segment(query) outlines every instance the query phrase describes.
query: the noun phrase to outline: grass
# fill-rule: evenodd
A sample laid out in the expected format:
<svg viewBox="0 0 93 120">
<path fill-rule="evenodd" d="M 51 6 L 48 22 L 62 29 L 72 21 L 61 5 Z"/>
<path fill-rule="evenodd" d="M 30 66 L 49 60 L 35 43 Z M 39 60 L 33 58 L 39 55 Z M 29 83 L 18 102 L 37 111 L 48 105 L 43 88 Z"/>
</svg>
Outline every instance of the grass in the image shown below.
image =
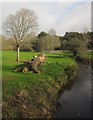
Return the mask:
<svg viewBox="0 0 93 120">
<path fill-rule="evenodd" d="M 25 116 L 32 117 L 44 117 L 48 116 L 50 112 L 45 112 L 48 111 L 50 110 L 48 109 L 54 109 L 53 106 L 54 102 L 56 101 L 57 95 L 58 92 L 61 86 L 65 86 L 68 82 L 70 80 L 76 75 L 77 66 L 76 62 L 67 55 L 66 54 L 66 53 L 60 55 L 56 54 L 49 54 L 47 53 L 48 58 L 44 64 L 39 68 L 41 72 L 39 73 L 41 74 L 37 74 L 30 72 L 25 74 L 20 72 L 21 73 L 14 72 L 14 68 L 18 65 L 22 63 L 22 61 L 25 61 L 33 58 L 34 55 L 39 54 L 36 52 L 20 52 L 20 58 L 21 62 L 16 62 L 16 52 L 14 51 L 3 51 L 2 54 L 2 74 L 3 82 L 2 80 L 3 86 L 3 101 L 7 103 L 7 105 L 4 105 L 3 110 L 3 116 L 6 117 L 27 117 Z M 17 99 L 18 100 L 19 98 L 16 99 L 16 96 L 21 93 L 23 92 L 21 91 L 25 91 L 26 94 L 26 91 L 28 95 L 23 94 L 22 99 L 26 97 L 25 102 L 18 103 Z M 22 109 L 23 104 L 25 104 L 27 111 L 30 111 L 30 113 L 27 112 Z M 29 107 L 26 106 L 28 105 L 27 103 L 29 103 Z M 13 104 L 12 106 L 11 104 L 11 100 Z M 18 105 L 19 103 L 20 105 L 19 107 Z M 16 105 L 17 102 L 18 104 Z M 20 112 L 20 116 L 19 114 Z M 42 116 L 41 114 L 42 112 Z"/>
<path fill-rule="evenodd" d="M 86 56 L 85 54 L 85 58 L 89 60 L 93 60 L 93 51 L 87 51 Z"/>
</svg>

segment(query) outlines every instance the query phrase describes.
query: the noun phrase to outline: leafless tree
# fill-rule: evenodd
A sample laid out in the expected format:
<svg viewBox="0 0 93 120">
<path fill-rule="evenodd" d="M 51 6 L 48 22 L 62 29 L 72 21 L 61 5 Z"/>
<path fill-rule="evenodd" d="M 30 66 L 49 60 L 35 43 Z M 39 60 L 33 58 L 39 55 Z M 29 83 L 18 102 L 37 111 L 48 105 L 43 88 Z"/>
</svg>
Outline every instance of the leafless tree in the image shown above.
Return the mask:
<svg viewBox="0 0 93 120">
<path fill-rule="evenodd" d="M 59 37 L 58 36 L 54 36 L 48 35 L 49 36 L 44 36 L 39 39 L 38 40 L 38 50 L 41 51 L 48 51 L 46 50 L 51 51 L 55 49 L 55 48 L 59 48 L 61 44 L 60 41 Z"/>
<path fill-rule="evenodd" d="M 55 36 L 56 34 L 56 33 L 55 29 L 52 29 L 52 27 L 49 31 L 49 33 L 50 35 Z"/>
<path fill-rule="evenodd" d="M 17 61 L 21 60 L 19 58 L 19 54 L 20 46 L 24 40 L 24 39 L 26 36 L 31 34 L 33 30 L 35 30 L 38 25 L 37 24 L 37 17 L 34 11 L 33 11 L 29 9 L 25 9 L 23 8 L 21 9 L 14 14 L 14 15 L 12 14 L 8 16 L 4 24 L 4 29 L 6 32 L 7 33 L 14 37 L 16 41 L 17 45 Z"/>
</svg>

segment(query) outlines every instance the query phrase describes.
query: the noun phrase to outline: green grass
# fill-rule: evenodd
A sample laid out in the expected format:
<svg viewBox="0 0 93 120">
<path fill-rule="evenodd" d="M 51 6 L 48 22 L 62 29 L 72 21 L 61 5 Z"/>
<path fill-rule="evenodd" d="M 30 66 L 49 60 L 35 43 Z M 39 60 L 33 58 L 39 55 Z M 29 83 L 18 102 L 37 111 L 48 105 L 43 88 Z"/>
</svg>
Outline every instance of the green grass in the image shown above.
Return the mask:
<svg viewBox="0 0 93 120">
<path fill-rule="evenodd" d="M 14 96 L 21 92 L 22 90 L 26 90 L 28 92 L 28 96 L 27 99 L 29 99 L 30 104 L 34 105 L 34 107 L 32 107 L 37 109 L 37 106 L 41 104 L 41 102 L 37 101 L 39 100 L 43 101 L 41 99 L 42 97 L 44 103 L 42 103 L 51 106 L 52 102 L 51 104 L 51 101 L 56 100 L 57 94 L 60 88 L 60 86 L 64 86 L 68 83 L 68 79 L 73 79 L 73 78 L 76 74 L 77 66 L 76 62 L 67 55 L 65 54 L 58 55 L 56 54 L 48 54 L 47 52 L 48 59 L 47 57 L 46 63 L 45 63 L 39 68 L 41 72 L 39 73 L 41 74 L 36 74 L 32 72 L 27 73 L 15 72 L 14 73 L 14 68 L 18 65 L 22 63 L 23 62 L 16 62 L 16 52 L 14 51 L 3 51 L 2 54 L 2 74 L 3 82 L 2 80 L 3 86 L 3 101 L 4 101 L 8 102 L 8 106 L 7 109 L 5 108 L 3 113 L 6 117 L 8 113 L 8 116 L 13 117 L 15 116 L 18 117 L 15 109 L 13 105 L 11 109 L 13 112 L 13 114 L 8 110 L 10 110 L 10 106 L 9 102 L 12 98 Z M 20 59 L 21 61 L 25 61 L 33 58 L 34 55 L 39 54 L 36 52 L 20 52 Z M 39 116 L 36 112 L 36 115 L 34 110 L 33 109 L 34 113 L 35 114 L 31 115 L 32 113 L 29 115 L 27 116 Z M 41 105 L 40 108 L 38 106 L 38 111 L 41 111 L 42 114 L 41 106 L 43 105 Z M 48 100 L 47 98 L 49 95 L 50 93 L 51 95 L 51 96 Z M 23 108 L 19 108 L 17 109 L 21 109 Z M 51 108 L 53 107 L 49 107 Z M 22 115 L 24 115 L 23 113 Z M 49 92 L 50 91 L 52 92 Z M 9 109 L 8 108 L 9 106 Z"/>
<path fill-rule="evenodd" d="M 89 60 L 93 60 L 93 51 L 87 51 L 86 56 L 85 54 L 85 58 Z"/>
</svg>

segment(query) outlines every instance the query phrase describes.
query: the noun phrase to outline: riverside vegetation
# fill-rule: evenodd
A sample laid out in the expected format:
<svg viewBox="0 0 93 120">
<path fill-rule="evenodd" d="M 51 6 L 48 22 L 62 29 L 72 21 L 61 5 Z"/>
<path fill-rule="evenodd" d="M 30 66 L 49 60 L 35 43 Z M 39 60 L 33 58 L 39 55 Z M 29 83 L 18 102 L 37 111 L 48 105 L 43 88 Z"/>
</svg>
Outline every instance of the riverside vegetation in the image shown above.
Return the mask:
<svg viewBox="0 0 93 120">
<path fill-rule="evenodd" d="M 38 54 L 38 52 L 20 52 L 20 56 L 23 61 L 17 62 L 15 61 L 16 53 L 15 51 L 3 51 L 2 54 L 2 72 L 3 96 L 3 108 L 2 115 L 3 113 L 3 118 L 42 118 L 47 117 L 47 118 L 51 117 L 53 112 L 57 109 L 55 107 L 58 91 L 59 93 L 60 88 L 61 88 L 68 84 L 67 83 L 75 77 L 76 73 L 78 67 L 76 62 L 71 58 L 69 53 L 62 52 L 61 54 L 52 54 L 46 53 L 48 57 L 45 63 L 43 64 L 39 67 L 40 73 L 41 74 L 32 73 L 34 72 L 23 73 L 19 72 L 15 72 L 14 69 L 25 61 L 29 60 L 29 59 L 33 58 L 33 56 Z"/>
</svg>

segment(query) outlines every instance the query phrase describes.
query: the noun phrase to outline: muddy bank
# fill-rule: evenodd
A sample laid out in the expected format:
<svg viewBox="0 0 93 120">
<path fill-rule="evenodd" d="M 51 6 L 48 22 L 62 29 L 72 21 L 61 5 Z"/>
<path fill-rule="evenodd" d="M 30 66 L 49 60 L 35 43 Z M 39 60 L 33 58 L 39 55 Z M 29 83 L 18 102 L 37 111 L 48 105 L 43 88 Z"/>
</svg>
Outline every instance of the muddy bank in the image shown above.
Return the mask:
<svg viewBox="0 0 93 120">
<path fill-rule="evenodd" d="M 91 116 L 91 77 L 93 81 L 93 76 L 91 76 L 92 70 L 91 71 L 91 66 L 81 65 L 79 65 L 79 68 L 77 77 L 75 79 L 73 84 L 70 89 L 66 90 L 62 93 L 60 97 L 57 101 L 58 102 L 60 106 L 59 110 L 57 110 L 57 112 L 52 116 L 55 118 L 90 118 Z"/>
</svg>

